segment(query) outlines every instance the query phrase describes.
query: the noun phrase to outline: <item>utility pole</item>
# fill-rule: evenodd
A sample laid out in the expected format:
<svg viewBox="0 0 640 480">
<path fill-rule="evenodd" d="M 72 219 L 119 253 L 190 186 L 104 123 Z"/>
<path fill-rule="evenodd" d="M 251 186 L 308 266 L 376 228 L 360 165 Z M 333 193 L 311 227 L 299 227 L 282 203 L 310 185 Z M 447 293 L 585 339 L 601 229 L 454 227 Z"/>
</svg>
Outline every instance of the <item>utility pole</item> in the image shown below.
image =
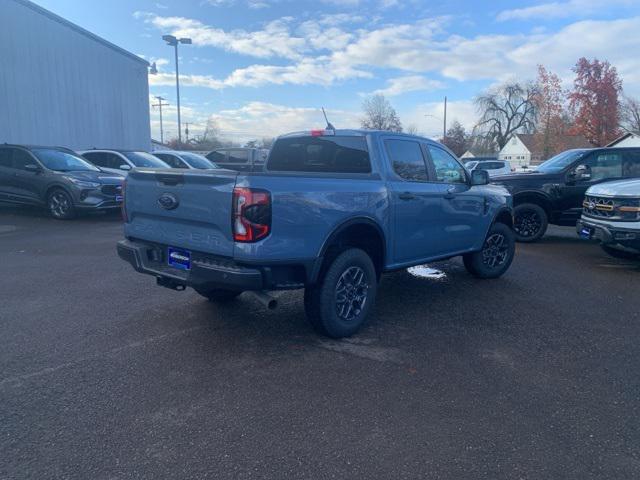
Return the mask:
<svg viewBox="0 0 640 480">
<path fill-rule="evenodd" d="M 185 127 L 186 143 L 190 142 L 189 141 L 189 125 L 193 123 L 189 122 L 185 122 Z"/>
<path fill-rule="evenodd" d="M 444 99 L 444 107 L 443 126 L 443 140 L 447 139 L 446 138 L 446 134 L 447 122 L 446 117 L 447 119 L 447 96 L 445 96 Z"/>
<path fill-rule="evenodd" d="M 167 106 L 170 104 L 168 103 L 163 103 L 163 101 L 167 99 L 160 96 L 155 96 L 154 98 L 158 99 L 158 104 L 152 104 L 152 107 L 158 107 L 159 109 L 160 123 L 160 139 L 162 144 L 164 144 L 163 120 L 162 109 L 163 106 Z"/>
</svg>

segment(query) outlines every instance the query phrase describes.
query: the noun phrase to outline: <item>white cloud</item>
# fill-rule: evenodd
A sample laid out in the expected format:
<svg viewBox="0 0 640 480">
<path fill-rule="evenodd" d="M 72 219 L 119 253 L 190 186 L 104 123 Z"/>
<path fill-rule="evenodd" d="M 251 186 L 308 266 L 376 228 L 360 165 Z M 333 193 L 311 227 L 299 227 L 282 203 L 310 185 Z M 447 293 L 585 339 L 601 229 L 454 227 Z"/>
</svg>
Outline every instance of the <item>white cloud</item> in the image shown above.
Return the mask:
<svg viewBox="0 0 640 480">
<path fill-rule="evenodd" d="M 499 81 L 511 76 L 521 79 L 534 78 L 536 65 L 541 62 L 564 78 L 572 77 L 570 69 L 581 56 L 607 59 L 618 68 L 623 80 L 630 82 L 640 76 L 640 61 L 637 56 L 627 53 L 635 51 L 640 43 L 640 17 L 611 20 L 587 20 L 572 23 L 554 32 L 535 30 L 531 33 L 489 34 L 472 37 L 447 34 L 449 17 L 422 19 L 409 23 L 361 26 L 364 19 L 343 14 L 325 15 L 316 19 L 299 22 L 288 16 L 265 24 L 257 30 L 225 30 L 204 24 L 197 20 L 181 17 L 164 17 L 138 11 L 135 16 L 163 31 L 193 38 L 194 46 L 211 46 L 232 52 L 260 58 L 280 58 L 280 64 L 262 64 L 250 65 L 231 72 L 224 78 L 215 79 L 207 76 L 193 77 L 190 83 L 216 89 L 237 86 L 259 86 L 267 84 L 330 85 L 348 79 L 373 77 L 375 69 L 385 68 L 393 71 L 399 79 L 378 89 L 390 95 L 413 89 L 432 89 L 439 85 L 426 83 L 420 77 L 432 72 L 461 81 L 484 79 Z M 601 0 L 569 0 L 593 4 Z"/>
<path fill-rule="evenodd" d="M 564 18 L 590 15 L 603 8 L 611 8 L 617 5 L 632 5 L 635 0 L 568 0 L 570 1 L 544 3 L 528 7 L 505 10 L 499 13 L 496 18 L 498 21 L 519 20 L 527 20 L 535 18 Z"/>
<path fill-rule="evenodd" d="M 324 118 L 319 108 L 303 107 L 294 107 L 255 101 L 236 109 L 223 110 L 211 116 L 216 121 L 223 135 L 237 141 L 244 141 L 264 137 L 273 137 L 288 132 L 321 128 L 325 126 Z M 327 114 L 337 128 L 347 128 L 359 125 L 360 112 L 328 109 Z"/>
<path fill-rule="evenodd" d="M 411 75 L 407 76 L 392 78 L 387 81 L 387 87 L 373 91 L 372 94 L 381 94 L 387 96 L 394 96 L 409 92 L 416 91 L 434 90 L 437 89 L 444 88 L 445 85 L 440 81 L 431 79 L 418 75 Z"/>
</svg>

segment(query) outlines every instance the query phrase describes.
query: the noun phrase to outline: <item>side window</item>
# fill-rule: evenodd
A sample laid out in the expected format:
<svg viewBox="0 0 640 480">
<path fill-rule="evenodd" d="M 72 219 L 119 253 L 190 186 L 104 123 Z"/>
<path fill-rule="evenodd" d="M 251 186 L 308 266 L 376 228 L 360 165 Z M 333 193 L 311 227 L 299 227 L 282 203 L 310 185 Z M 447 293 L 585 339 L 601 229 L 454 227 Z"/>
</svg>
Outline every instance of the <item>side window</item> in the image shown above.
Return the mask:
<svg viewBox="0 0 640 480">
<path fill-rule="evenodd" d="M 13 157 L 13 167 L 17 169 L 24 170 L 26 165 L 32 164 L 36 164 L 36 162 L 26 151 L 19 149 L 14 149 L 12 157 Z"/>
<path fill-rule="evenodd" d="M 109 166 L 105 164 L 104 160 L 104 156 L 102 153 L 98 152 L 88 152 L 81 155 L 87 160 L 94 165 L 100 167 L 107 167 Z"/>
<path fill-rule="evenodd" d="M 129 165 L 129 163 L 118 155 L 113 153 L 105 153 L 105 162 L 108 166 L 108 168 L 116 169 L 120 169 L 120 165 Z"/>
<path fill-rule="evenodd" d="M 611 152 L 603 151 L 593 155 L 582 164 L 586 165 L 590 170 L 591 176 L 590 181 L 594 181 L 612 178 L 617 178 L 622 177 L 622 153 L 618 151 Z"/>
<path fill-rule="evenodd" d="M 385 144 L 387 152 L 394 170 L 399 176 L 406 180 L 415 181 L 427 181 L 428 179 L 425 161 L 419 142 L 407 140 L 386 140 Z"/>
<path fill-rule="evenodd" d="M 249 150 L 231 150 L 229 152 L 228 163 L 232 163 L 237 164 L 247 163 L 249 159 Z"/>
<path fill-rule="evenodd" d="M 206 155 L 206 158 L 215 163 L 225 163 L 225 159 L 226 155 L 225 152 L 213 151 Z"/>
<path fill-rule="evenodd" d="M 450 183 L 466 183 L 466 176 L 463 168 L 456 159 L 444 150 L 429 144 L 428 147 L 436 174 L 436 181 Z"/>
<path fill-rule="evenodd" d="M 7 148 L 1 148 L 0 151 L 0 168 L 11 168 L 12 166 L 11 155 L 11 149 Z"/>
<path fill-rule="evenodd" d="M 622 173 L 624 177 L 640 177 L 640 150 L 630 150 L 624 152 L 623 157 L 623 164 Z"/>
<path fill-rule="evenodd" d="M 173 168 L 183 168 L 182 162 L 177 158 L 173 155 L 167 154 L 153 154 L 156 156 Z"/>
</svg>

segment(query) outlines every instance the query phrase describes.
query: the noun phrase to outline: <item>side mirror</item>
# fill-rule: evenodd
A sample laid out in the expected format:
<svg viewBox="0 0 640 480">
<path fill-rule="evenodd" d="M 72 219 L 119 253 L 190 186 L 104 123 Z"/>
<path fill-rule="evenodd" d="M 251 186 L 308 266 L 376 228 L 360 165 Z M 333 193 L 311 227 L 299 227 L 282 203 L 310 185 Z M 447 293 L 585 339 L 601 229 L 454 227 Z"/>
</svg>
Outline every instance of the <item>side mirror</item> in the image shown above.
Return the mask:
<svg viewBox="0 0 640 480">
<path fill-rule="evenodd" d="M 131 170 L 131 166 L 127 164 L 123 164 L 119 166 L 120 171 L 121 170 L 126 170 L 124 171 Z"/>
<path fill-rule="evenodd" d="M 471 186 L 482 185 L 486 185 L 490 183 L 489 173 L 485 170 L 480 170 L 476 169 L 471 172 Z"/>
<path fill-rule="evenodd" d="M 33 164 L 28 164 L 24 166 L 24 170 L 34 173 L 38 173 L 42 171 L 42 169 L 39 165 Z"/>
<path fill-rule="evenodd" d="M 586 165 L 578 165 L 572 173 L 572 176 L 571 174 L 573 180 L 587 180 L 591 179 L 591 168 Z"/>
</svg>

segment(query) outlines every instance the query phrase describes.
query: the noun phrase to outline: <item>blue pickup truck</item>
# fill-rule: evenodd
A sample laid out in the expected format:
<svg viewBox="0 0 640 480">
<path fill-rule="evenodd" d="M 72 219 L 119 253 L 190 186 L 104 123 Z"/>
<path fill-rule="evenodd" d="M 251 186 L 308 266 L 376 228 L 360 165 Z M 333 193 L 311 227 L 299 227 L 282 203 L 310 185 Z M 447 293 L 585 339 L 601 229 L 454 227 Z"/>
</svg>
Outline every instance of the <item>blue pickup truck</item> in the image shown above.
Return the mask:
<svg viewBox="0 0 640 480">
<path fill-rule="evenodd" d="M 304 304 L 308 319 L 318 332 L 336 338 L 352 335 L 362 326 L 374 305 L 379 279 L 383 273 L 461 255 L 468 272 L 479 278 L 497 278 L 511 265 L 515 249 L 512 228 L 512 199 L 504 187 L 489 185 L 488 174 L 482 170 L 467 171 L 445 147 L 431 140 L 415 136 L 381 131 L 327 129 L 293 133 L 279 137 L 274 144 L 263 172 L 133 169 L 127 178 L 123 206 L 125 239 L 117 243 L 118 254 L 139 272 L 155 276 L 159 285 L 179 290 L 189 286 L 211 301 L 228 301 L 247 291 L 272 308 L 275 302 L 267 291 L 305 288 Z"/>
</svg>

